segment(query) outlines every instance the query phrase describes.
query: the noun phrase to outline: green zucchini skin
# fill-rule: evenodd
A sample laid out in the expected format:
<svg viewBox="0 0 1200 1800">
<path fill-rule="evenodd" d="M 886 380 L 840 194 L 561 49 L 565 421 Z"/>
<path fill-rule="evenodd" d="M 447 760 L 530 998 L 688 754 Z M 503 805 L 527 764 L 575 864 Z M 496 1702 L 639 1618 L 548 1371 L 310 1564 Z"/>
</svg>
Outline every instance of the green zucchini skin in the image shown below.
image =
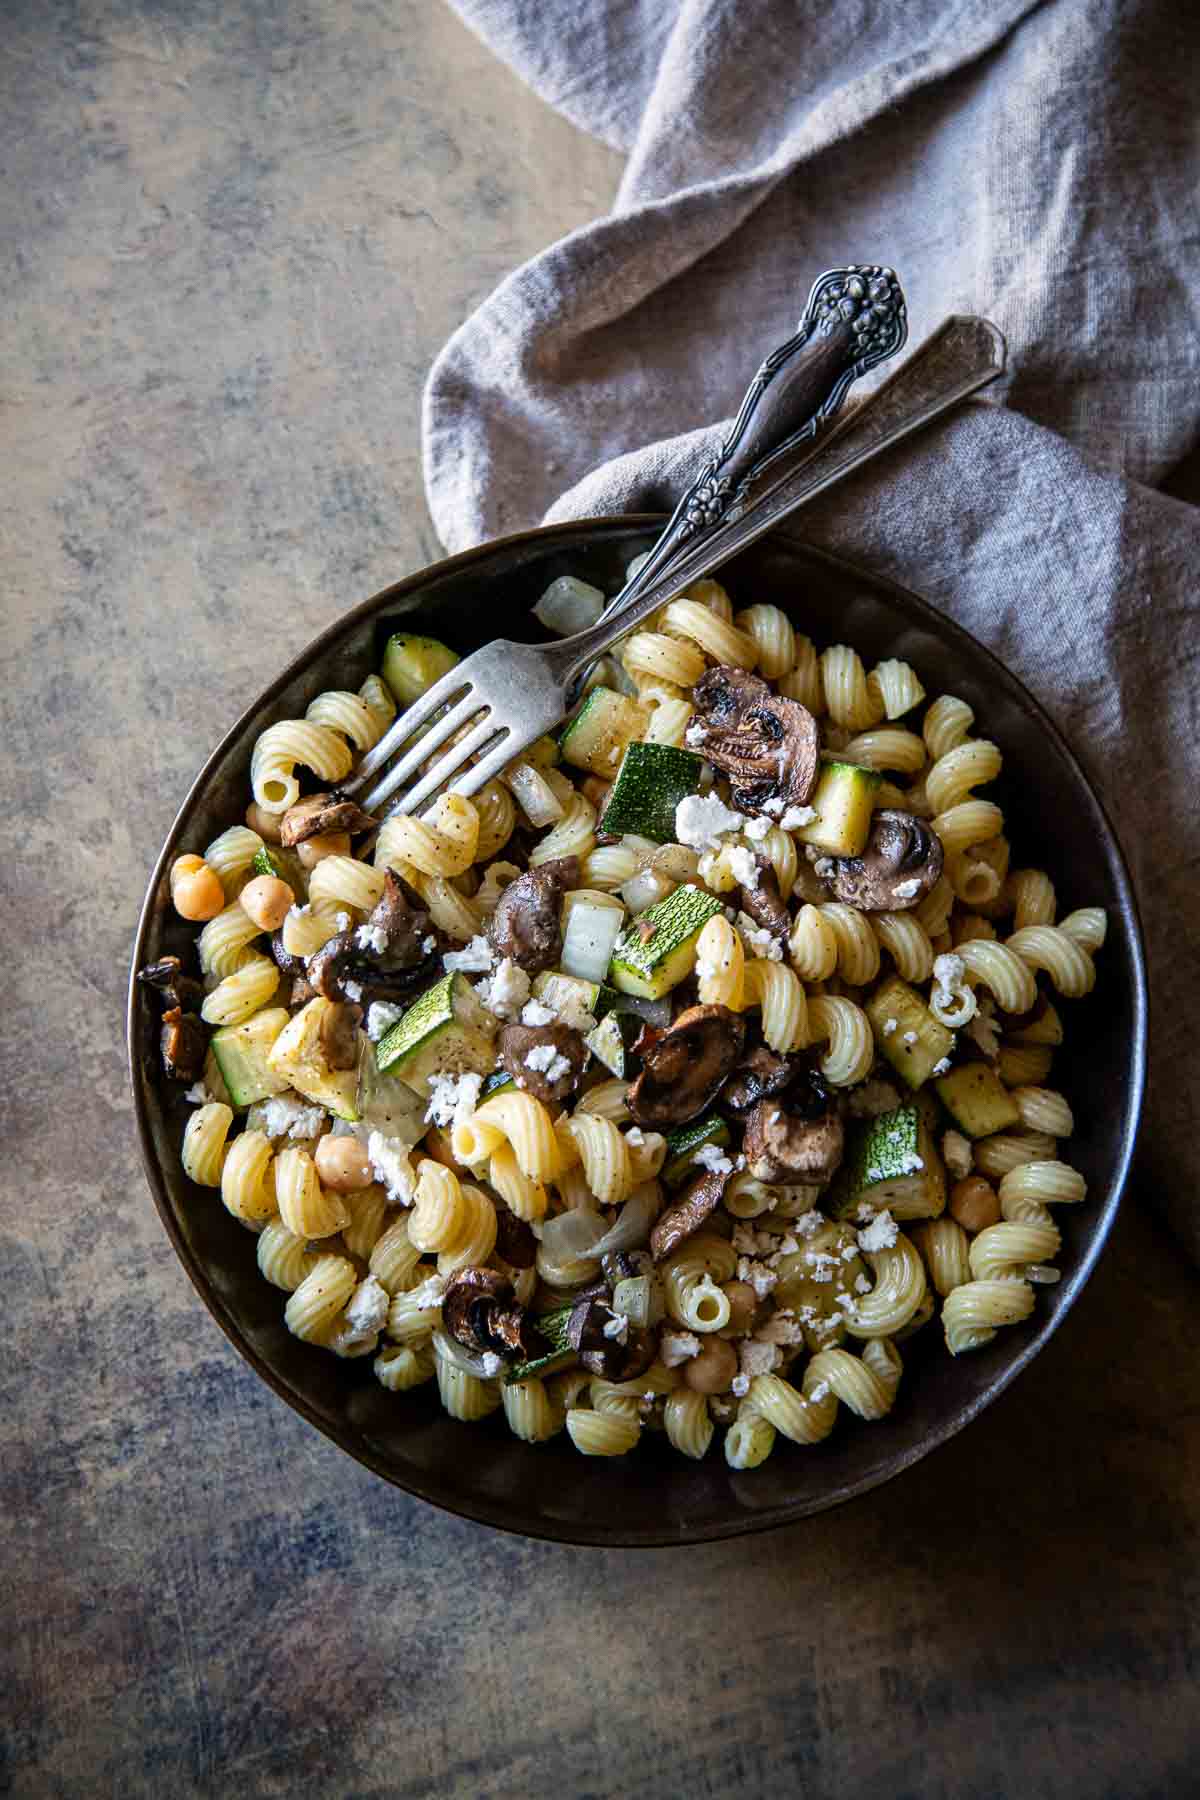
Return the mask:
<svg viewBox="0 0 1200 1800">
<path fill-rule="evenodd" d="M 707 920 L 723 910 L 722 901 L 689 883 L 681 886 L 646 911 L 622 932 L 615 945 L 609 974 L 612 984 L 626 993 L 650 999 L 659 999 L 689 975 L 695 963 L 697 939 Z M 654 927 L 648 936 L 644 927 Z"/>
<path fill-rule="evenodd" d="M 698 792 L 704 767 L 703 759 L 692 752 L 670 745 L 633 741 L 628 746 L 605 805 L 600 825 L 604 831 L 620 834 L 629 833 L 664 843 L 675 840 L 675 813 L 680 801 Z"/>
<path fill-rule="evenodd" d="M 727 1148 L 731 1141 L 729 1128 L 725 1120 L 716 1114 L 711 1114 L 677 1128 L 667 1135 L 667 1151 L 660 1177 L 666 1185 L 674 1187 L 682 1184 L 692 1171 L 696 1152 L 705 1145 L 712 1144 L 720 1148 Z"/>
</svg>

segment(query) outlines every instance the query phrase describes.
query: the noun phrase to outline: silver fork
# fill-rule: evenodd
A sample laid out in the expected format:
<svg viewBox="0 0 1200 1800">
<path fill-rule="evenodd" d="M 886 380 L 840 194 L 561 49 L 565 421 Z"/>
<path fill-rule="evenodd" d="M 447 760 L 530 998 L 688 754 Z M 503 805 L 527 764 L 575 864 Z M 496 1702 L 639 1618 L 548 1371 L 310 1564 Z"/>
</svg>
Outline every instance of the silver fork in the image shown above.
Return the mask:
<svg viewBox="0 0 1200 1800">
<path fill-rule="evenodd" d="M 878 392 L 812 446 L 856 378 L 899 348 L 905 339 L 905 302 L 893 275 L 885 269 L 856 268 L 830 272 L 815 284 L 798 331 L 760 366 L 723 447 L 686 492 L 644 564 L 591 629 L 539 647 L 500 640 L 470 655 L 405 711 L 342 787 L 370 811 L 415 813 L 446 786 L 466 795 L 475 792 L 564 717 L 579 679 L 600 655 L 689 583 L 710 573 L 813 497 L 964 399 L 1004 371 L 1004 339 L 986 319 L 950 317 Z M 477 721 L 402 794 L 395 796 L 443 742 Z"/>
</svg>

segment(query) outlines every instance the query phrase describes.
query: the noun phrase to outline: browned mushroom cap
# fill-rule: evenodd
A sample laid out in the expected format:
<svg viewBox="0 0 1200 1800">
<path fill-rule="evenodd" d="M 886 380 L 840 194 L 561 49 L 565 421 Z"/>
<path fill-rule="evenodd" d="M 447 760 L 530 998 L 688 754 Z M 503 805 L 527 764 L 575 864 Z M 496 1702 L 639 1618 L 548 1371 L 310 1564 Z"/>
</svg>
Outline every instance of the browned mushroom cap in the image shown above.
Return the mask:
<svg viewBox="0 0 1200 1800">
<path fill-rule="evenodd" d="M 791 919 L 786 905 L 781 897 L 774 870 L 768 865 L 760 866 L 758 884 L 753 887 L 739 887 L 740 907 L 756 924 L 778 938 L 786 940 L 791 929 Z"/>
<path fill-rule="evenodd" d="M 650 1235 L 651 1254 L 656 1262 L 662 1262 L 676 1247 L 700 1228 L 720 1203 L 728 1177 L 728 1172 L 703 1171 L 690 1182 L 679 1199 L 660 1216 Z"/>
<path fill-rule="evenodd" d="M 734 1070 L 717 1097 L 719 1106 L 741 1117 L 761 1100 L 785 1090 L 796 1076 L 800 1065 L 796 1058 L 777 1054 L 764 1045 L 758 1045 L 748 1052 Z"/>
<path fill-rule="evenodd" d="M 319 1043 L 326 1066 L 334 1070 L 348 1070 L 356 1067 L 359 1050 L 358 1026 L 364 1014 L 360 1005 L 337 1002 L 331 1005 L 323 1012 L 319 1027 Z"/>
<path fill-rule="evenodd" d="M 613 1382 L 629 1381 L 644 1373 L 654 1360 L 657 1351 L 656 1334 L 645 1328 L 627 1327 L 624 1341 L 618 1338 L 606 1339 L 603 1348 L 583 1351 L 580 1358 L 582 1365 L 592 1373 Z"/>
<path fill-rule="evenodd" d="M 316 993 L 337 1002 L 351 995 L 368 1005 L 375 1001 L 395 1002 L 402 1000 L 434 974 L 439 963 L 435 944 L 427 951 L 430 935 L 429 915 L 411 909 L 399 878 L 392 869 L 386 871 L 384 893 L 363 927 L 336 934 L 307 961 L 304 974 Z"/>
<path fill-rule="evenodd" d="M 183 972 L 183 964 L 178 956 L 168 955 L 138 971 L 138 981 L 157 992 L 165 1009 L 180 1009 L 186 1011 L 198 1011 L 206 997 L 201 983 Z"/>
<path fill-rule="evenodd" d="M 579 860 L 573 856 L 551 861 L 527 871 L 505 889 L 488 925 L 488 938 L 498 958 L 509 958 L 529 974 L 537 974 L 555 965 L 561 952 L 560 902 L 564 892 L 579 882 Z"/>
<path fill-rule="evenodd" d="M 374 828 L 379 823 L 349 799 L 335 793 L 318 793 L 303 799 L 287 810 L 280 823 L 280 843 L 285 846 L 293 846 L 313 836 L 343 832 L 355 835 Z"/>
<path fill-rule="evenodd" d="M 166 1011 L 163 1017 L 160 1044 L 163 1067 L 169 1078 L 193 1083 L 202 1073 L 206 1054 L 207 1038 L 202 1022 L 196 1014 L 174 1007 Z"/>
<path fill-rule="evenodd" d="M 495 1205 L 497 1223 L 496 1256 L 512 1268 L 521 1269 L 532 1267 L 536 1259 L 537 1241 L 529 1224 L 515 1215 L 507 1205 L 498 1201 Z"/>
<path fill-rule="evenodd" d="M 775 694 L 762 679 L 730 666 L 718 665 L 702 676 L 691 692 L 696 714 L 688 729 L 687 742 L 730 778 L 733 804 L 746 812 L 761 811 L 767 801 L 778 799 L 790 804 L 805 804 L 816 782 L 820 737 L 814 717 L 799 703 Z"/>
<path fill-rule="evenodd" d="M 943 866 L 943 846 L 937 834 L 923 821 L 904 811 L 885 809 L 874 813 L 866 846 L 858 857 L 833 859 L 833 870 L 826 877 L 837 899 L 864 912 L 907 910 L 917 905 L 941 877 Z"/>
<path fill-rule="evenodd" d="M 835 1103 L 816 1074 L 808 1071 L 807 1079 L 793 1085 L 786 1095 L 764 1099 L 753 1108 L 747 1118 L 743 1146 L 749 1172 L 755 1179 L 767 1182 L 801 1182 L 819 1185 L 829 1180 L 841 1164 L 844 1148 L 844 1127 Z"/>
<path fill-rule="evenodd" d="M 507 1025 L 500 1032 L 498 1043 L 500 1061 L 521 1089 L 544 1103 L 560 1102 L 574 1089 L 587 1062 L 588 1052 L 580 1033 L 564 1024 L 557 1022 L 543 1026 Z M 531 1066 L 529 1059 L 532 1054 L 535 1065 L 541 1063 L 544 1067 Z"/>
<path fill-rule="evenodd" d="M 442 1304 L 443 1323 L 451 1336 L 465 1347 L 479 1351 L 491 1348 L 488 1333 L 489 1318 L 486 1310 L 493 1301 L 506 1301 L 512 1298 L 512 1287 L 508 1278 L 497 1271 L 477 1266 L 470 1266 L 457 1272 L 447 1285 Z"/>
<path fill-rule="evenodd" d="M 728 1076 L 742 1054 L 745 1038 L 745 1021 L 736 1013 L 720 1005 L 698 1005 L 685 1010 L 644 1053 L 643 1070 L 630 1089 L 626 1101 L 637 1124 L 659 1128 L 683 1123 L 700 1112 Z"/>
</svg>

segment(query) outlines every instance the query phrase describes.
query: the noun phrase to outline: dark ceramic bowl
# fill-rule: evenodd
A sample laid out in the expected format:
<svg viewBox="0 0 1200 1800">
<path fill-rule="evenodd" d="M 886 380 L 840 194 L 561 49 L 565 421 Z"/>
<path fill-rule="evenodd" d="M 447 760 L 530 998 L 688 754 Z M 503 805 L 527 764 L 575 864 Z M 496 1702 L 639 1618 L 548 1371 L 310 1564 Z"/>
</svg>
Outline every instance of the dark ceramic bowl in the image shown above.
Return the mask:
<svg viewBox="0 0 1200 1800">
<path fill-rule="evenodd" d="M 1052 871 L 1063 912 L 1087 902 L 1108 908 L 1110 931 L 1094 995 L 1066 1007 L 1068 1038 L 1053 1075 L 1074 1105 L 1078 1128 L 1069 1155 L 1089 1181 L 1088 1202 L 1057 1213 L 1064 1235 L 1061 1283 L 1039 1289 L 1035 1315 L 976 1353 L 950 1360 L 935 1326 L 904 1344 L 905 1372 L 895 1408 L 880 1424 L 861 1424 L 843 1413 L 830 1440 L 811 1450 L 780 1441 L 769 1461 L 753 1473 L 731 1472 L 717 1449 L 696 1465 L 649 1433 L 634 1455 L 612 1460 L 581 1458 L 564 1435 L 533 1448 L 511 1436 L 501 1414 L 469 1428 L 443 1415 L 432 1387 L 393 1396 L 374 1380 L 368 1360 L 344 1362 L 301 1343 L 284 1329 L 282 1295 L 259 1277 L 251 1235 L 183 1175 L 178 1158 L 188 1105 L 156 1071 L 156 1012 L 130 980 L 129 1039 L 133 1094 L 146 1169 L 164 1225 L 197 1290 L 230 1340 L 278 1394 L 359 1461 L 405 1490 L 471 1519 L 526 1534 L 576 1543 L 635 1546 L 697 1542 L 787 1523 L 871 1489 L 923 1457 L 978 1415 L 1034 1358 L 1083 1288 L 1112 1224 L 1130 1162 L 1143 1092 L 1146 991 L 1138 918 L 1126 866 L 1109 820 L 1071 753 L 1034 700 L 987 650 L 915 595 L 777 533 L 721 572 L 735 599 L 774 600 L 820 642 L 849 641 L 870 661 L 893 654 L 911 660 L 930 689 L 963 695 L 1006 756 L 1000 798 L 1023 861 Z M 215 751 L 188 794 L 159 857 L 138 928 L 133 968 L 191 940 L 168 906 L 167 870 L 177 852 L 206 844 L 245 810 L 252 742 L 267 722 L 299 714 L 320 689 L 355 687 L 377 665 L 387 622 L 403 618 L 468 652 L 495 634 L 537 640 L 544 635 L 529 611 L 551 579 L 570 572 L 615 593 L 629 558 L 652 542 L 657 520 L 638 515 L 533 531 L 483 546 L 401 581 L 348 613 L 276 680 Z"/>
</svg>

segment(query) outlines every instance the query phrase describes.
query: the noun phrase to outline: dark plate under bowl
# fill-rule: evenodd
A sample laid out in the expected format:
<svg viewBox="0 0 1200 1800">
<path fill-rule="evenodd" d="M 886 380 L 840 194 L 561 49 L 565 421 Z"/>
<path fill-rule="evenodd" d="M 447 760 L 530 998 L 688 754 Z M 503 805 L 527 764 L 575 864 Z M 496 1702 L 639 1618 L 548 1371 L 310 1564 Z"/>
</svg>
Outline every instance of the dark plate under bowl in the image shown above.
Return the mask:
<svg viewBox="0 0 1200 1800">
<path fill-rule="evenodd" d="M 1086 1283 L 1113 1222 L 1132 1153 L 1144 1086 L 1146 993 L 1139 925 L 1128 873 L 1111 825 L 1075 759 L 1035 701 L 986 649 L 913 594 L 778 533 L 749 550 L 721 573 L 736 602 L 774 601 L 819 643 L 850 642 L 870 662 L 889 655 L 910 659 L 930 691 L 960 694 L 1006 755 L 998 793 L 1022 864 L 1044 865 L 1053 875 L 1062 911 L 1093 903 L 1108 908 L 1110 930 L 1094 995 L 1066 1006 L 1067 1044 L 1056 1060 L 1054 1080 L 1072 1102 L 1078 1127 L 1067 1154 L 1088 1180 L 1088 1202 L 1057 1212 L 1064 1236 L 1061 1283 L 1038 1289 L 1036 1314 L 978 1352 L 951 1360 L 934 1325 L 903 1345 L 905 1372 L 894 1411 L 879 1424 L 860 1424 L 843 1411 L 831 1439 L 813 1450 L 780 1441 L 768 1462 L 753 1472 L 731 1472 L 716 1448 L 701 1464 L 688 1462 L 651 1433 L 629 1458 L 582 1458 L 563 1434 L 545 1445 L 528 1447 L 511 1436 L 501 1414 L 471 1427 L 446 1418 L 431 1387 L 393 1396 L 373 1379 L 369 1359 L 349 1363 L 307 1346 L 286 1332 L 281 1294 L 258 1275 L 252 1236 L 181 1171 L 179 1153 L 188 1105 L 156 1069 L 156 1011 L 131 980 L 128 1024 L 133 1094 L 146 1169 L 165 1228 L 200 1295 L 232 1342 L 276 1392 L 360 1462 L 411 1493 L 467 1517 L 513 1531 L 575 1543 L 634 1546 L 698 1542 L 790 1522 L 871 1489 L 924 1456 L 975 1417 L 1036 1356 Z M 378 662 L 382 620 L 421 622 L 465 653 L 496 635 L 537 640 L 544 635 L 529 611 L 551 579 L 570 572 L 615 593 L 629 558 L 652 542 L 658 520 L 639 516 L 536 530 L 483 546 L 401 581 L 348 613 L 278 678 L 217 748 L 188 794 L 160 854 L 140 919 L 132 966 L 187 947 L 193 934 L 168 907 L 167 871 L 176 853 L 201 847 L 244 814 L 252 743 L 266 723 L 300 714 L 320 689 L 356 687 Z"/>
</svg>

